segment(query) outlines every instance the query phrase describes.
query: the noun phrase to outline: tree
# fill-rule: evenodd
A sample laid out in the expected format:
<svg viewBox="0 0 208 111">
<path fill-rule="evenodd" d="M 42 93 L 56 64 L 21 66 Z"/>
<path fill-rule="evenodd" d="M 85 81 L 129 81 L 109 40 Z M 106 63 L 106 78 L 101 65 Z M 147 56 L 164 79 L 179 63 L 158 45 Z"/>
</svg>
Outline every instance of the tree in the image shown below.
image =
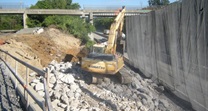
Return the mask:
<svg viewBox="0 0 208 111">
<path fill-rule="evenodd" d="M 34 9 L 79 9 L 80 7 L 81 6 L 77 3 L 72 3 L 72 0 L 41 0 L 43 1 L 39 1 L 34 5 L 29 8 Z"/>
<path fill-rule="evenodd" d="M 76 37 L 80 39 L 84 45 L 86 42 L 86 46 L 89 46 L 93 44 L 93 43 L 88 36 L 88 33 L 95 31 L 95 27 L 89 23 L 82 21 L 84 20 L 79 17 L 75 16 L 67 16 L 49 15 L 40 15 L 42 16 L 36 15 L 29 15 L 27 21 L 27 25 L 30 27 L 35 27 L 40 26 L 47 27 L 51 25 L 55 25 L 56 26 L 60 29 L 67 31 L 72 34 Z M 80 7 L 81 6 L 77 3 L 72 3 L 72 0 L 41 0 L 43 1 L 39 1 L 33 6 L 29 8 L 36 9 L 79 9 Z"/>
<path fill-rule="evenodd" d="M 1 15 L 0 18 L 0 30 L 5 30 L 16 29 L 14 30 L 18 29 L 16 30 L 23 28 L 22 23 L 23 25 L 22 19 L 23 19 L 21 15 Z"/>
<path fill-rule="evenodd" d="M 161 5 L 168 5 L 170 3 L 169 0 L 161 0 Z"/>
<path fill-rule="evenodd" d="M 167 5 L 170 3 L 169 0 L 148 0 L 149 6 L 154 6 Z"/>
</svg>

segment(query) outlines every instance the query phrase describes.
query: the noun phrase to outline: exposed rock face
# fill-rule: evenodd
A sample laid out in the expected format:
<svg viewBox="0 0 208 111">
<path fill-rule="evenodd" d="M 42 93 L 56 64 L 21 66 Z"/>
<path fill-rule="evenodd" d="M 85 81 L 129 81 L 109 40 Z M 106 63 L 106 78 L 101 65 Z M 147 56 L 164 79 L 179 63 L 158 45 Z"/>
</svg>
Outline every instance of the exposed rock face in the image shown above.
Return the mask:
<svg viewBox="0 0 208 111">
<path fill-rule="evenodd" d="M 72 111 L 107 111 L 111 110 L 126 111 L 144 111 L 167 110 L 172 110 L 167 100 L 162 99 L 158 99 L 159 95 L 154 89 L 158 86 L 150 80 L 142 79 L 137 73 L 130 71 L 135 77 L 132 84 L 127 85 L 123 85 L 111 80 L 108 78 L 104 79 L 105 83 L 102 83 L 98 85 L 93 84 L 89 85 L 84 82 L 82 78 L 84 74 L 78 66 L 73 66 L 70 62 L 64 63 L 57 63 L 56 61 L 52 61 L 49 65 L 45 70 L 49 71 L 50 75 L 49 76 L 49 92 L 54 110 L 59 111 L 69 110 Z M 30 83 L 38 93 L 40 96 L 44 97 L 44 89 L 42 81 L 41 83 L 41 78 L 37 78 Z"/>
</svg>

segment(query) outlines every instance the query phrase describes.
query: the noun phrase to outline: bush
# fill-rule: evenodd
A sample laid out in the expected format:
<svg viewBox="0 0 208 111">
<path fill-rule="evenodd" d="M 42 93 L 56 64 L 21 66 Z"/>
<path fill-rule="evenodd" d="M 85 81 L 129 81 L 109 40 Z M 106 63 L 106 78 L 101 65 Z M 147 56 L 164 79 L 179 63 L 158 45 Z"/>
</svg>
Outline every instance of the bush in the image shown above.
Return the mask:
<svg viewBox="0 0 208 111">
<path fill-rule="evenodd" d="M 96 18 L 95 17 L 94 22 L 96 29 L 102 29 L 100 30 L 106 29 L 110 29 L 110 27 L 113 22 L 115 18 Z"/>
<path fill-rule="evenodd" d="M 0 18 L 0 30 L 5 30 L 14 29 L 18 30 L 22 28 L 23 28 L 23 24 L 22 19 L 23 19 L 21 15 L 1 15 Z"/>
<path fill-rule="evenodd" d="M 89 40 L 88 33 L 92 33 L 90 32 L 95 31 L 95 27 L 89 23 L 84 22 L 83 19 L 79 18 L 80 17 L 68 16 L 50 16 L 46 17 L 42 24 L 42 26 L 43 26 L 47 27 L 51 25 L 55 25 L 59 28 L 68 32 L 72 34 L 76 37 L 80 39 L 81 39 L 82 43 L 87 43 Z"/>
</svg>

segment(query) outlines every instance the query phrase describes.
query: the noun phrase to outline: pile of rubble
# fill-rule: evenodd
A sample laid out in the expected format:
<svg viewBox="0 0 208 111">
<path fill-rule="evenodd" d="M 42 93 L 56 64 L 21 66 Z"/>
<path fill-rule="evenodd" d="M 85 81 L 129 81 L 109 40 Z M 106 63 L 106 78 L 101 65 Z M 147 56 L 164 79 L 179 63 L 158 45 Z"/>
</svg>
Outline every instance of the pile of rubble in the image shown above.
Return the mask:
<svg viewBox="0 0 208 111">
<path fill-rule="evenodd" d="M 168 103 L 168 101 L 159 97 L 159 92 L 154 89 L 159 87 L 150 80 L 141 78 L 139 74 L 132 71 L 129 72 L 134 75 L 134 79 L 132 84 L 128 85 L 123 85 L 111 80 L 106 78 L 104 83 L 97 85 L 93 84 L 89 85 L 84 82 L 83 77 L 84 73 L 81 71 L 79 66 L 75 66 L 68 62 L 64 63 L 57 63 L 56 61 L 52 61 L 47 68 L 44 68 L 45 72 L 47 69 L 50 73 L 49 80 L 49 94 L 51 98 L 53 108 L 57 111 L 67 110 L 75 111 L 79 110 L 80 111 L 107 111 L 111 110 L 126 111 L 151 111 L 160 110 L 164 111 L 169 110 L 174 110 L 172 105 Z M 41 77 L 38 77 L 29 84 L 37 91 L 40 96 L 44 97 L 44 89 Z"/>
</svg>

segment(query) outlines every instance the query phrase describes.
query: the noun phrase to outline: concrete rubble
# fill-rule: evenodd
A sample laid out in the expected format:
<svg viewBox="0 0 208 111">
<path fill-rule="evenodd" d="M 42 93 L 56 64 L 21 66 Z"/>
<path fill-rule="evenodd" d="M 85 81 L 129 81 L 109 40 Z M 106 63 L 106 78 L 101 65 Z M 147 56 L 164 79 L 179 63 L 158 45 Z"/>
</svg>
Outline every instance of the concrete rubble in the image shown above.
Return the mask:
<svg viewBox="0 0 208 111">
<path fill-rule="evenodd" d="M 159 111 L 174 110 L 167 100 L 159 98 L 159 92 L 154 89 L 159 86 L 151 80 L 147 79 L 143 79 L 138 73 L 131 71 L 130 73 L 134 75 L 135 77 L 132 84 L 128 85 L 123 85 L 111 80 L 108 78 L 104 79 L 105 83 L 97 84 L 99 85 L 92 84 L 90 85 L 86 84 L 82 78 L 84 73 L 81 70 L 79 66 L 75 66 L 68 62 L 64 63 L 57 63 L 56 61 L 52 61 L 44 70 L 48 70 L 50 73 L 49 78 L 49 94 L 51 98 L 52 104 L 55 111 L 107 111 L 111 110 L 120 111 Z M 35 78 L 30 84 L 37 91 L 40 96 L 44 97 L 44 91 L 43 84 L 40 77 Z"/>
</svg>

